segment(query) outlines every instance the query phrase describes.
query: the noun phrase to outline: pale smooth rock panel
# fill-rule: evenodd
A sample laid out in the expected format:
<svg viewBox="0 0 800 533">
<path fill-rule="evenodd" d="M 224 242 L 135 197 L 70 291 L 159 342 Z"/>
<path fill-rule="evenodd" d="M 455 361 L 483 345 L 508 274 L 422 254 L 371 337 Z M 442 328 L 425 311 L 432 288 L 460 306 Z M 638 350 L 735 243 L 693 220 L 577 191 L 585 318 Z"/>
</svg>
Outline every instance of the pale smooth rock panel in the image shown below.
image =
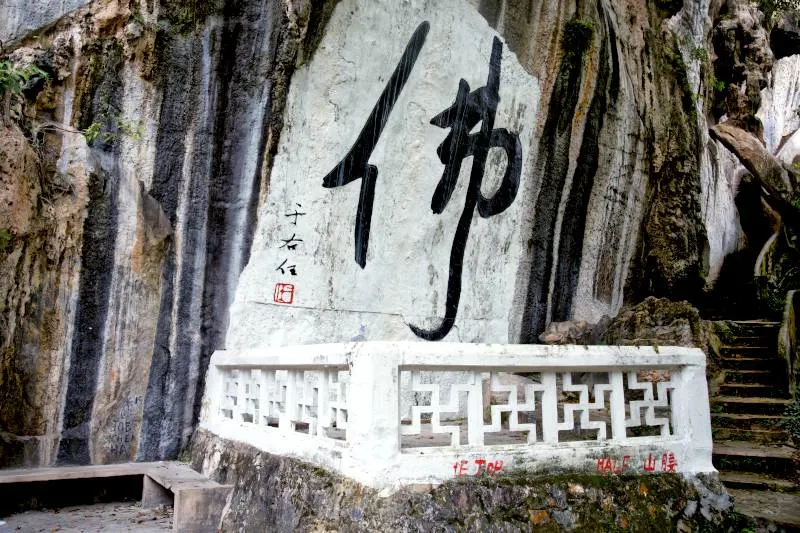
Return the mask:
<svg viewBox="0 0 800 533">
<path fill-rule="evenodd" d="M 0 41 L 5 42 L 19 38 L 32 31 L 55 22 L 64 15 L 89 3 L 89 0 L 0 0 Z"/>
</svg>

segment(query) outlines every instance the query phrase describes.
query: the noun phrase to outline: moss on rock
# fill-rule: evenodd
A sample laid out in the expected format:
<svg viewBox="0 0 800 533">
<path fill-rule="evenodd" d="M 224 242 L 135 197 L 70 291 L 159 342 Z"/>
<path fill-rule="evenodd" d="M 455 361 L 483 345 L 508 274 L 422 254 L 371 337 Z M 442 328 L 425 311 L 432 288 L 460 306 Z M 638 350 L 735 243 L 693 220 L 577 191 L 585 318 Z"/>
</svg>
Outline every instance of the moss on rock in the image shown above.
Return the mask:
<svg viewBox="0 0 800 533">
<path fill-rule="evenodd" d="M 720 531 L 732 529 L 739 519 L 732 511 L 727 493 L 715 476 L 702 476 L 688 480 L 680 475 L 606 476 L 579 474 L 533 475 L 521 470 L 494 477 L 460 478 L 433 488 L 405 488 L 387 497 L 338 475 L 294 459 L 270 455 L 249 446 L 221 439 L 203 430 L 197 430 L 191 450 L 193 468 L 203 469 L 217 481 L 235 485 L 232 502 L 223 520 L 222 531 L 552 531 L 608 532 L 613 531 Z"/>
</svg>

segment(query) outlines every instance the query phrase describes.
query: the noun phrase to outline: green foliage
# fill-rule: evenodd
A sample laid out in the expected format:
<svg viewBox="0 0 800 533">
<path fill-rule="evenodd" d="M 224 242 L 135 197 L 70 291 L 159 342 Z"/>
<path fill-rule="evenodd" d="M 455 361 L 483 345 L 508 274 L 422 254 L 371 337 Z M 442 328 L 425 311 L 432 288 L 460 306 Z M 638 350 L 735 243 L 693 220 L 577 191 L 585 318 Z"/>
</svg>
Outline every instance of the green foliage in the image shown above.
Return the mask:
<svg viewBox="0 0 800 533">
<path fill-rule="evenodd" d="M 83 133 L 86 139 L 87 143 L 91 143 L 99 136 L 102 126 L 101 122 L 94 122 L 84 130 L 83 129 Z"/>
<path fill-rule="evenodd" d="M 86 128 L 82 132 L 86 139 L 87 143 L 91 144 L 98 139 L 107 144 L 114 144 L 119 138 L 121 134 L 135 139 L 140 139 L 143 132 L 141 128 L 136 122 L 127 120 L 121 118 L 121 111 L 109 103 L 109 99 L 106 94 L 103 98 L 98 119 Z"/>
<path fill-rule="evenodd" d="M 141 127 L 137 125 L 134 121 L 128 121 L 117 117 L 117 126 L 122 134 L 130 137 L 137 140 L 141 138 L 142 132 L 143 134 Z"/>
<path fill-rule="evenodd" d="M 727 83 L 723 80 L 717 78 L 712 74 L 709 78 L 708 83 L 709 87 L 711 87 L 715 92 L 719 93 L 723 93 L 727 88 Z"/>
<path fill-rule="evenodd" d="M 43 78 L 48 78 L 48 74 L 35 65 L 31 64 L 24 67 L 19 67 L 10 60 L 6 59 L 0 62 L 0 95 L 9 92 L 16 94 L 20 94 L 32 77 L 37 76 Z"/>
<path fill-rule="evenodd" d="M 144 18 L 140 11 L 136 10 L 133 14 L 131 20 L 135 23 L 143 27 L 146 25 L 145 22 Z"/>
<path fill-rule="evenodd" d="M 759 10 L 763 12 L 765 16 L 765 25 L 767 30 L 770 30 L 774 21 L 779 17 L 786 13 L 800 12 L 800 0 L 756 0 L 756 4 Z"/>
<path fill-rule="evenodd" d="M 779 423 L 780 427 L 788 432 L 796 444 L 800 443 L 800 396 L 787 406 L 784 412 L 784 419 Z"/>
<path fill-rule="evenodd" d="M 8 229 L 0 228 L 0 253 L 4 253 L 8 251 L 11 247 L 12 242 L 13 240 L 13 236 Z"/>
<path fill-rule="evenodd" d="M 32 64 L 22 67 L 17 66 L 14 62 L 8 59 L 2 59 L 0 63 L 0 101 L 0 119 L 7 120 L 11 117 L 12 101 L 13 96 L 15 102 L 20 101 L 22 91 L 26 89 L 32 78 L 36 77 L 47 79 L 48 75 L 36 65 Z M 17 115 L 21 115 L 21 111 L 18 111 Z"/>
<path fill-rule="evenodd" d="M 694 60 L 700 61 L 703 64 L 708 64 L 709 60 L 708 52 L 706 48 L 702 46 L 697 46 L 692 49 L 690 53 L 690 57 Z"/>
</svg>

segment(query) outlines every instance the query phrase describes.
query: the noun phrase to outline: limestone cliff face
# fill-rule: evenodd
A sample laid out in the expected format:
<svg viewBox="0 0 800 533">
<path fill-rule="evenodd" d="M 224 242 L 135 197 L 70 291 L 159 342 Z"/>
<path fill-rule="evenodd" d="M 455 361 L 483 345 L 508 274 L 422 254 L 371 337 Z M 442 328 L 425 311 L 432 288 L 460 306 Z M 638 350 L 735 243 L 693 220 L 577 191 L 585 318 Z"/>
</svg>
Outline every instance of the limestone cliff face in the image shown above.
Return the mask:
<svg viewBox="0 0 800 533">
<path fill-rule="evenodd" d="M 742 125 L 758 111 L 770 151 L 791 162 L 795 144 L 779 140 L 797 130 L 797 117 L 785 112 L 800 68 L 791 53 L 776 64 L 738 46 L 737 34 L 762 32 L 759 16 L 746 2 L 695 2 L 471 0 L 452 2 L 221 0 L 211 2 L 112 0 L 57 2 L 40 1 L 0 8 L 2 51 L 18 63 L 36 63 L 51 75 L 28 89 L 14 124 L 4 125 L 0 146 L 0 465 L 149 460 L 177 456 L 193 431 L 209 356 L 216 348 L 402 337 L 478 342 L 531 342 L 553 320 L 595 320 L 651 295 L 694 300 L 716 280 L 726 257 L 744 245 L 734 200 L 742 172 L 733 155 L 706 134 L 724 103 L 710 72 L 717 57 L 754 74 L 726 78 L 729 96 L 750 95 L 737 103 Z"/>
<path fill-rule="evenodd" d="M 684 298 L 702 290 L 710 271 L 708 230 L 704 221 L 701 174 L 702 121 L 679 41 L 704 43 L 711 28 L 708 4 L 703 12 L 692 5 L 669 12 L 637 3 L 552 2 L 531 7 L 527 2 L 479 2 L 480 24 L 467 17 L 455 24 L 438 6 L 425 5 L 402 16 L 383 3 L 369 10 L 354 1 L 340 4 L 313 60 L 293 78 L 285 129 L 274 166 L 271 195 L 263 209 L 250 263 L 245 269 L 234 306 L 228 344 L 234 347 L 371 338 L 428 338 L 432 328 L 447 340 L 470 342 L 534 342 L 549 321 L 573 318 L 594 321 L 648 295 Z M 451 103 L 462 76 L 473 90 L 485 78 L 492 34 L 505 40 L 502 68 L 496 126 L 519 136 L 521 157 L 518 189 L 504 212 L 467 220 L 452 206 L 440 211 L 431 203 L 442 166 L 440 139 L 428 121 Z M 317 184 L 339 161 L 347 157 L 409 35 L 422 20 L 431 23 L 428 39 L 390 117 L 370 161 L 379 169 L 365 265 L 350 260 L 353 245 L 346 240 L 352 230 L 358 183 L 327 193 Z M 509 151 L 486 163 L 486 175 L 503 176 L 511 159 Z M 310 207 L 298 226 L 282 224 L 284 212 L 297 204 Z M 287 254 L 280 244 L 293 234 L 306 239 Z M 471 57 L 471 64 L 449 74 L 446 70 L 461 57 Z M 364 52 L 353 33 L 367 43 L 388 42 L 384 47 Z M 275 296 L 279 286 L 292 288 L 291 304 Z M 284 260 L 298 268 L 295 276 L 277 270 Z M 454 197 L 467 198 L 465 211 L 471 218 L 470 193 L 461 189 Z M 480 192 L 499 190 L 497 177 Z M 527 75 L 528 90 L 513 84 Z M 472 233 L 458 231 L 464 221 Z M 456 11 L 470 13 L 466 2 Z M 474 59 L 465 52 L 479 49 Z M 392 225 L 403 228 L 402 239 Z"/>
<path fill-rule="evenodd" d="M 73 332 L 81 253 L 83 211 L 89 200 L 90 177 L 85 164 L 85 142 L 65 142 L 62 149 L 63 169 L 70 174 L 69 186 L 61 188 L 60 183 L 45 174 L 51 170 L 42 168 L 41 156 L 30 147 L 21 130 L 8 124 L 0 132 L 0 254 L 0 365 L 0 464 L 32 464 L 53 462 L 59 438 L 60 421 L 69 364 L 69 341 Z"/>
<path fill-rule="evenodd" d="M 3 440 L 0 464 L 111 462 L 175 457 L 191 433 L 207 358 L 222 342 L 227 310 L 237 276 L 247 258 L 264 171 L 282 123 L 272 115 L 280 112 L 288 76 L 304 53 L 305 39 L 312 41 L 325 13 L 320 6 L 299 5 L 289 8 L 278 2 L 134 2 L 98 1 L 66 6 L 61 2 L 27 4 L 3 14 L 3 39 L 17 39 L 5 48 L 16 62 L 34 62 L 50 73 L 50 82 L 28 95 L 23 121 L 27 136 L 48 151 L 51 167 L 38 171 L 44 157 L 31 152 L 21 131 L 4 130 L 3 196 L 9 195 L 9 220 L 0 219 L 10 241 L 0 252 L 3 268 L 2 294 L 3 406 L 0 422 Z M 36 182 L 40 173 L 64 178 L 68 190 L 48 199 Z M 46 13 L 53 13 L 34 34 L 27 25 Z"/>
</svg>

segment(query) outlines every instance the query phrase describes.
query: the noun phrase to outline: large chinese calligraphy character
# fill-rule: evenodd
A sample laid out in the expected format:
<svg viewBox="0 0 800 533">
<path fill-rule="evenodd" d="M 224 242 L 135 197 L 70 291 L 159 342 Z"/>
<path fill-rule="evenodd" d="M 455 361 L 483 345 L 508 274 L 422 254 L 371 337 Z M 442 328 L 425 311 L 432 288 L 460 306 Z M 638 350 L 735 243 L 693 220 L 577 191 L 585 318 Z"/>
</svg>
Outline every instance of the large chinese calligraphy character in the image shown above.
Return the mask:
<svg viewBox="0 0 800 533">
<path fill-rule="evenodd" d="M 518 136 L 502 128 L 494 129 L 494 122 L 499 100 L 499 89 L 503 46 L 500 40 L 494 37 L 486 86 L 471 92 L 468 83 L 461 78 L 454 104 L 430 120 L 432 125 L 451 130 L 436 151 L 445 168 L 430 204 L 434 215 L 443 213 L 455 189 L 463 159 L 473 157 L 465 205 L 457 226 L 450 254 L 448 285 L 444 316 L 439 325 L 432 329 L 425 329 L 412 325 L 408 326 L 417 336 L 430 340 L 439 340 L 445 337 L 454 326 L 460 300 L 464 255 L 473 216 L 476 208 L 481 217 L 487 218 L 502 212 L 512 204 L 518 191 L 522 164 L 522 152 Z M 323 178 L 323 186 L 329 188 L 342 186 L 358 179 L 362 179 L 355 229 L 355 261 L 364 269 L 366 265 L 369 235 L 378 169 L 367 162 L 376 145 L 394 104 L 408 79 L 425 41 L 430 25 L 424 21 L 414 33 L 400 61 L 352 148 L 340 163 Z M 489 199 L 482 194 L 481 185 L 485 174 L 487 157 L 491 148 L 498 148 L 506 151 L 507 163 L 503 179 L 497 191 Z M 475 134 L 470 132 L 480 123 L 480 129 Z"/>
<path fill-rule="evenodd" d="M 467 157 L 473 157 L 465 207 L 459 220 L 451 251 L 445 314 L 439 326 L 428 331 L 412 325 L 411 329 L 417 336 L 430 340 L 439 340 L 445 337 L 454 325 L 460 299 L 464 254 L 475 207 L 481 217 L 487 218 L 502 212 L 512 204 L 518 191 L 522 164 L 522 152 L 518 137 L 504 129 L 493 129 L 499 99 L 500 73 L 503 47 L 501 41 L 494 37 L 487 85 L 472 92 L 466 80 L 460 80 L 457 97 L 452 106 L 432 119 L 431 123 L 442 128 L 451 128 L 451 131 L 436 151 L 445 167 L 443 175 L 435 191 L 431 204 L 432 211 L 437 214 L 442 213 L 447 205 L 455 188 L 463 160 Z M 506 151 L 508 163 L 500 186 L 491 198 L 484 197 L 481 190 L 489 148 L 500 148 Z M 474 134 L 468 134 L 480 121 L 481 129 Z"/>
<path fill-rule="evenodd" d="M 392 109 L 408 79 L 425 41 L 430 25 L 424 21 L 414 33 L 400 61 L 388 82 L 354 145 L 341 162 L 323 178 L 323 187 L 329 188 L 340 187 L 358 179 L 362 179 L 356 218 L 354 241 L 355 241 L 355 260 L 363 269 L 366 265 L 366 261 L 372 213 L 378 169 L 368 161 L 388 120 Z"/>
</svg>

